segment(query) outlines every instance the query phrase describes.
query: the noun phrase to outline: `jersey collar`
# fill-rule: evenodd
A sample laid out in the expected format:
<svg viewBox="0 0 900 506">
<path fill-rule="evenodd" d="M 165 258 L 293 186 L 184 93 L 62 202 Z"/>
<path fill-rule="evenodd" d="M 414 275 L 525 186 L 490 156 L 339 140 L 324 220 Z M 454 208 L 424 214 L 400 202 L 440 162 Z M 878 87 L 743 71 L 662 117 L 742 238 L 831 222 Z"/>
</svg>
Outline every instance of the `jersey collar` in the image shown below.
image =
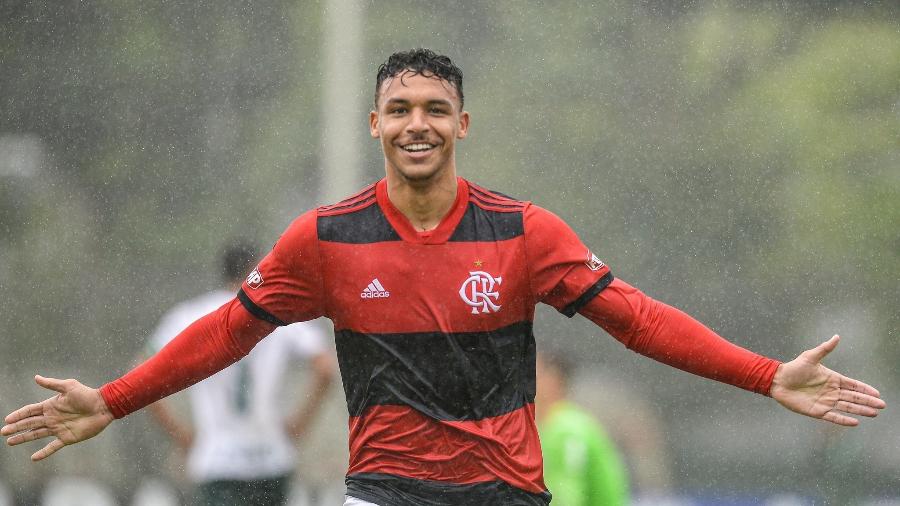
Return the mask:
<svg viewBox="0 0 900 506">
<path fill-rule="evenodd" d="M 383 179 L 376 184 L 376 199 L 382 211 L 392 227 L 404 241 L 419 244 L 443 244 L 451 237 L 466 211 L 469 195 L 469 187 L 467 181 L 457 176 L 457 188 L 456 199 L 450 210 L 441 220 L 435 229 L 425 232 L 417 232 L 411 223 L 393 204 L 388 197 L 387 180 Z"/>
</svg>

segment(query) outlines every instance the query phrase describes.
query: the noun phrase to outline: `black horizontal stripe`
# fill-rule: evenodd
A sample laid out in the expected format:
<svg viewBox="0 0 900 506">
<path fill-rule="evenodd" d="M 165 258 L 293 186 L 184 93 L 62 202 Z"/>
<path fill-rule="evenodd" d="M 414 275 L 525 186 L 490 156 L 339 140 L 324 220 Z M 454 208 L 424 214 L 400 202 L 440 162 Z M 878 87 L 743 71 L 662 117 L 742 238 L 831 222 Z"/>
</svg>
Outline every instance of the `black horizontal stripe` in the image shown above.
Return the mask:
<svg viewBox="0 0 900 506">
<path fill-rule="evenodd" d="M 547 506 L 550 502 L 551 496 L 549 492 L 538 494 L 519 489 L 502 481 L 481 482 L 472 484 L 455 484 L 443 482 L 415 479 L 377 473 L 357 473 L 346 477 L 347 495 L 362 500 L 386 506 Z"/>
<path fill-rule="evenodd" d="M 342 207 L 363 196 L 369 193 L 374 194 L 374 190 L 376 185 L 374 183 L 367 186 L 358 192 L 358 193 L 340 201 L 334 204 L 323 206 L 323 209 L 327 209 L 330 210 L 335 208 Z"/>
<path fill-rule="evenodd" d="M 534 400 L 535 390 L 535 345 L 531 322 L 521 322 L 494 331 L 462 333 L 416 333 L 370 334 L 341 330 L 335 332 L 336 346 L 350 416 L 360 416 L 367 407 L 378 405 L 405 405 L 437 420 L 479 420 L 511 412 Z"/>
<path fill-rule="evenodd" d="M 504 212 L 487 210 L 480 207 L 474 203 L 470 202 L 463 217 L 448 242 L 491 242 L 505 240 L 520 236 L 524 234 L 523 216 L 522 212 Z"/>
<path fill-rule="evenodd" d="M 471 200 L 478 202 L 486 206 L 491 206 L 499 208 L 514 210 L 521 210 L 524 206 L 520 203 L 509 201 L 511 202 L 499 202 L 493 201 L 474 193 L 470 194 Z"/>
<path fill-rule="evenodd" d="M 487 197 L 499 200 L 507 200 L 520 205 L 524 205 L 524 202 L 518 199 L 509 196 L 500 192 L 495 191 L 486 189 L 476 185 L 470 183 L 470 189 L 473 193 L 477 192 L 477 193 Z"/>
<path fill-rule="evenodd" d="M 278 326 L 285 326 L 287 323 L 279 319 L 254 303 L 241 288 L 237 293 L 237 297 L 247 311 L 257 318 Z"/>
<path fill-rule="evenodd" d="M 355 244 L 364 244 L 380 242 L 397 241 L 401 240 L 397 232 L 393 229 L 380 208 L 372 199 L 373 203 L 361 209 L 344 214 L 319 216 L 317 220 L 317 231 L 319 240 L 342 243 Z"/>
<path fill-rule="evenodd" d="M 354 198 L 358 200 L 351 200 L 349 199 L 333 205 L 323 207 L 322 210 L 326 212 L 332 212 L 351 208 L 362 205 L 375 198 L 375 192 L 371 191 L 365 198 L 357 197 Z"/>
<path fill-rule="evenodd" d="M 570 318 L 574 316 L 578 311 L 589 302 L 612 282 L 614 278 L 611 272 L 609 272 L 602 277 L 579 297 L 563 309 L 561 313 Z"/>
</svg>

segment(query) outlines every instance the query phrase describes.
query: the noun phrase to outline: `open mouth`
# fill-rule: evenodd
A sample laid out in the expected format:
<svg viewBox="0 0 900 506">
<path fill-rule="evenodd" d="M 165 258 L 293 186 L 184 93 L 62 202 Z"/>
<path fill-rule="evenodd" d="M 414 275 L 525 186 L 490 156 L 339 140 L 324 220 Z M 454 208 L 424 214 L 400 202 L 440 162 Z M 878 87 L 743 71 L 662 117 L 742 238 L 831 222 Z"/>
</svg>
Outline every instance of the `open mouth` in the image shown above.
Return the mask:
<svg viewBox="0 0 900 506">
<path fill-rule="evenodd" d="M 426 143 L 412 143 L 414 144 L 409 144 L 402 146 L 404 150 L 411 153 L 415 153 L 427 151 L 432 149 L 436 146 L 434 144 Z"/>
</svg>

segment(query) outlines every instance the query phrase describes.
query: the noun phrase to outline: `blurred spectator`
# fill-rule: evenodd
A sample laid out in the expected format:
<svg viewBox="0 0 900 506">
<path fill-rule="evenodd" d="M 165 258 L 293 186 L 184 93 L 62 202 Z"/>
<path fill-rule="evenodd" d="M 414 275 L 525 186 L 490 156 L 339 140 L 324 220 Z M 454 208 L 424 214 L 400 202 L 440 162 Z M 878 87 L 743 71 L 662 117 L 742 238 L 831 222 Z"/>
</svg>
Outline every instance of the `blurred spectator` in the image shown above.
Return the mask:
<svg viewBox="0 0 900 506">
<path fill-rule="evenodd" d="M 193 427 L 180 418 L 164 399 L 150 406 L 151 413 L 178 446 L 188 453 L 188 476 L 198 485 L 197 504 L 205 506 L 252 505 L 285 505 L 296 460 L 295 441 L 304 435 L 319 408 L 334 374 L 333 360 L 326 344 L 327 335 L 314 323 L 305 322 L 282 327 L 257 345 L 245 359 L 188 389 L 193 415 Z M 258 256 L 257 250 L 245 244 L 233 244 L 226 249 L 222 258 L 222 271 L 225 283 L 224 287 L 177 305 L 163 317 L 149 343 L 148 356 L 156 353 L 181 331 L 197 319 L 233 299 L 245 275 L 250 272 Z M 284 376 L 292 358 L 305 358 L 312 366 L 313 381 L 309 397 L 287 420 L 282 412 Z"/>
<path fill-rule="evenodd" d="M 119 506 L 112 492 L 104 485 L 89 478 L 80 476 L 58 476 L 48 483 L 42 494 L 42 506 Z"/>
<path fill-rule="evenodd" d="M 543 453 L 545 482 L 553 497 L 553 502 L 567 506 L 619 506 L 628 504 L 629 494 L 627 471 L 614 445 L 598 422 L 567 398 L 570 376 L 573 370 L 571 363 L 559 355 L 548 353 L 539 353 L 537 359 L 537 372 L 536 414 Z"/>
<path fill-rule="evenodd" d="M 6 487 L 3 482 L 0 482 L 0 506 L 12 506 L 13 504 L 12 494 Z"/>
<path fill-rule="evenodd" d="M 141 481 L 131 500 L 131 506 L 180 506 L 181 502 L 177 492 L 170 484 L 165 481 L 158 478 L 150 477 Z"/>
</svg>

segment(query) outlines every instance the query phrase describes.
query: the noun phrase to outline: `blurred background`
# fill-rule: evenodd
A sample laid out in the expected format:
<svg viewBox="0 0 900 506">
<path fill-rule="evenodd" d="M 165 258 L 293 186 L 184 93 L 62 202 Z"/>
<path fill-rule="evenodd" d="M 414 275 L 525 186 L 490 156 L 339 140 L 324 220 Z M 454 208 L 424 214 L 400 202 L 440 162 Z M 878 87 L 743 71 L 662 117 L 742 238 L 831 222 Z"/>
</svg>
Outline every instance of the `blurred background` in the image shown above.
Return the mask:
<svg viewBox="0 0 900 506">
<path fill-rule="evenodd" d="M 900 8 L 896 2 L 810 1 L 784 2 L 470 2 L 334 1 L 60 2 L 0 2 L 0 412 L 47 397 L 32 381 L 33 374 L 73 377 L 95 387 L 126 373 L 162 314 L 174 303 L 219 286 L 213 266 L 223 244 L 235 237 L 270 247 L 293 217 L 314 206 L 336 200 L 383 176 L 383 159 L 367 128 L 377 68 L 393 51 L 425 46 L 449 55 L 465 72 L 466 107 L 473 116 L 469 137 L 459 145 L 459 173 L 485 186 L 536 203 L 562 216 L 619 277 L 698 318 L 731 341 L 783 361 L 837 333 L 843 338 L 827 365 L 878 387 L 889 404 L 881 416 L 849 431 L 791 414 L 764 397 L 694 377 L 633 354 L 585 319 L 540 310 L 536 324 L 539 347 L 569 354 L 579 363 L 574 396 L 602 421 L 628 461 L 636 503 L 654 504 L 886 504 L 900 497 L 900 425 L 895 420 L 900 348 Z M 51 478 L 62 474 L 93 480 L 108 488 L 122 505 L 150 478 L 184 489 L 183 459 L 142 412 L 111 426 L 102 436 L 35 465 L 28 458 L 38 445 L 0 449 L 0 504 L 35 504 Z M 339 386 L 303 447 L 299 476 L 307 490 L 339 490 L 346 461 L 346 409 Z"/>
</svg>

